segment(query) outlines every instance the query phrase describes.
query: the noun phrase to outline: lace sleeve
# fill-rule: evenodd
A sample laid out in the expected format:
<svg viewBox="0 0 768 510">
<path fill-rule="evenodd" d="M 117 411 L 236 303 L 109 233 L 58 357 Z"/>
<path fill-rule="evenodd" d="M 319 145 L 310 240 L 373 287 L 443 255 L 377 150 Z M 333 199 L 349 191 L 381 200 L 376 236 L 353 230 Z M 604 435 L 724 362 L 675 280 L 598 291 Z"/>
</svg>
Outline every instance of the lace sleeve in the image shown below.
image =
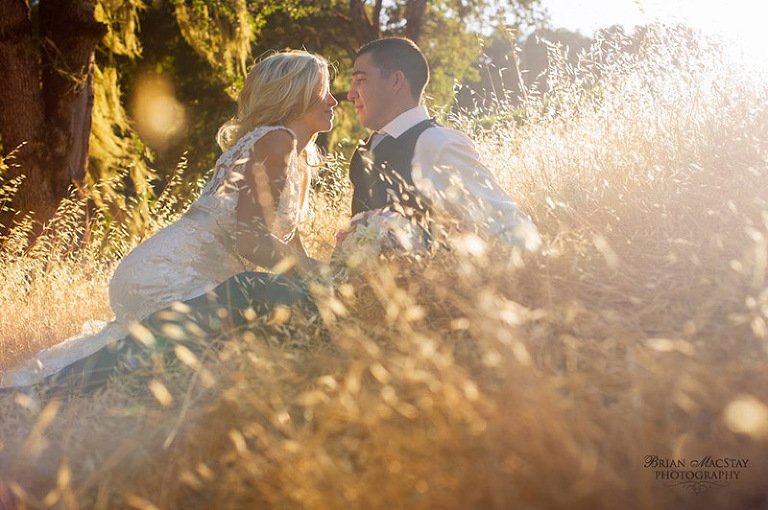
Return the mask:
<svg viewBox="0 0 768 510">
<path fill-rule="evenodd" d="M 249 161 L 251 151 L 255 143 L 265 135 L 273 130 L 281 129 L 287 132 L 296 140 L 296 134 L 290 129 L 283 126 L 261 126 L 247 133 L 242 137 L 228 150 L 219 157 L 216 163 L 216 168 L 210 181 L 202 191 L 201 196 L 217 193 L 235 192 L 239 190 L 239 183 L 243 178 L 245 164 Z"/>
</svg>

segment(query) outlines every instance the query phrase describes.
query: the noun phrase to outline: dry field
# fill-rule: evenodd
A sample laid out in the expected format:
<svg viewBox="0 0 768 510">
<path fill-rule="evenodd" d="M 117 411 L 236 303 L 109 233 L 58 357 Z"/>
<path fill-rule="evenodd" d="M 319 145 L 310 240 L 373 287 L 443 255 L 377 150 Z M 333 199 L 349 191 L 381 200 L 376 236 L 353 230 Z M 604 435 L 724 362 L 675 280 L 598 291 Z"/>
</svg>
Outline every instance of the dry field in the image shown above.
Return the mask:
<svg viewBox="0 0 768 510">
<path fill-rule="evenodd" d="M 638 57 L 607 49 L 584 56 L 579 66 L 553 65 L 548 93 L 531 93 L 514 122 L 502 101 L 491 130 L 465 116 L 456 121 L 477 140 L 483 156 L 504 186 L 539 226 L 548 246 L 544 254 L 522 256 L 459 240 L 454 249 L 417 260 L 395 258 L 319 299 L 330 338 L 279 316 L 231 334 L 224 347 L 195 355 L 178 348 L 179 366 L 117 377 L 97 393 L 48 395 L 16 392 L 0 394 L 0 508 L 232 508 L 757 509 L 768 508 L 768 117 L 768 84 L 704 46 L 660 30 L 649 35 Z M 142 236 L 172 220 L 175 200 L 167 195 L 146 210 L 130 202 L 119 217 L 84 217 L 82 202 L 71 200 L 35 246 L 26 246 L 24 222 L 0 246 L 0 370 L 42 348 L 77 332 L 88 319 L 110 319 L 106 288 L 116 259 L 138 241 L 118 225 L 151 214 Z M 306 227 L 312 252 L 327 258 L 349 194 L 339 185 L 327 185 L 315 194 L 316 213 Z"/>
</svg>

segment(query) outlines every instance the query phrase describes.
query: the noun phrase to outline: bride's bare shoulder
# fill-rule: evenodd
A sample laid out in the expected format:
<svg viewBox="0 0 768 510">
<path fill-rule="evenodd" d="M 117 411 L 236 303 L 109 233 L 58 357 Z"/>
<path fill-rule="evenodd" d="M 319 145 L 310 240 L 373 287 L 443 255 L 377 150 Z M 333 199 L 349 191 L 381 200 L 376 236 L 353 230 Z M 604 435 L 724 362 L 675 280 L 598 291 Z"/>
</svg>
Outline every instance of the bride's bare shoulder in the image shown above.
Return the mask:
<svg viewBox="0 0 768 510">
<path fill-rule="evenodd" d="M 290 159 L 296 148 L 296 142 L 293 133 L 286 129 L 273 129 L 263 135 L 252 145 L 249 158 L 250 162 L 250 166 L 260 163 L 265 163 L 267 167 L 274 166 L 282 168 L 288 165 Z"/>
<path fill-rule="evenodd" d="M 289 154 L 295 149 L 296 145 L 295 137 L 291 131 L 287 129 L 280 128 L 278 129 L 272 129 L 260 137 L 253 145 L 251 151 L 252 156 L 257 156 L 261 159 L 277 156 L 284 156 Z"/>
</svg>

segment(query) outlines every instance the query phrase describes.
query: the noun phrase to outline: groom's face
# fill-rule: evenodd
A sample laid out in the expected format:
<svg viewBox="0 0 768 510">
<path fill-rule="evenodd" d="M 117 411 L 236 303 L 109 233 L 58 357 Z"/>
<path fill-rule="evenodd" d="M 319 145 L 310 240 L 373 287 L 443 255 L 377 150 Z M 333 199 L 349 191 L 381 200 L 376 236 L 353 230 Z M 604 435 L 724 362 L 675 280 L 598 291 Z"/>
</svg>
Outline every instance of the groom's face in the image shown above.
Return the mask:
<svg viewBox="0 0 768 510">
<path fill-rule="evenodd" d="M 347 96 L 350 101 L 354 102 L 355 108 L 360 121 L 363 126 L 374 131 L 382 128 L 391 120 L 392 93 L 391 80 L 382 76 L 381 69 L 375 66 L 371 54 L 366 52 L 355 60 L 352 72 L 352 82 Z"/>
</svg>

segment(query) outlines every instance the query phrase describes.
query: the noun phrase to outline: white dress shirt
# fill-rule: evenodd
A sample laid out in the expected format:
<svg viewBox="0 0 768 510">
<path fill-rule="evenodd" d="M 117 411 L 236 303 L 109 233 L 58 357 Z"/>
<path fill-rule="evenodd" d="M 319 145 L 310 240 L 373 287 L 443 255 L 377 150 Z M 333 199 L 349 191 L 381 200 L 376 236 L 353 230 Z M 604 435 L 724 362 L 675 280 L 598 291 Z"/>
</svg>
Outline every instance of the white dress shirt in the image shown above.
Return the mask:
<svg viewBox="0 0 768 510">
<path fill-rule="evenodd" d="M 457 220 L 463 229 L 484 234 L 490 238 L 535 251 L 540 249 L 541 241 L 536 226 L 517 206 L 496 180 L 492 174 L 482 163 L 473 142 L 462 132 L 447 127 L 434 127 L 424 131 L 417 140 L 412 161 L 412 176 L 416 189 L 427 198 L 435 209 Z M 420 105 L 404 112 L 378 132 L 397 138 L 413 126 L 430 118 L 426 106 Z M 380 142 L 383 136 L 378 136 L 373 142 L 373 148 Z"/>
</svg>

